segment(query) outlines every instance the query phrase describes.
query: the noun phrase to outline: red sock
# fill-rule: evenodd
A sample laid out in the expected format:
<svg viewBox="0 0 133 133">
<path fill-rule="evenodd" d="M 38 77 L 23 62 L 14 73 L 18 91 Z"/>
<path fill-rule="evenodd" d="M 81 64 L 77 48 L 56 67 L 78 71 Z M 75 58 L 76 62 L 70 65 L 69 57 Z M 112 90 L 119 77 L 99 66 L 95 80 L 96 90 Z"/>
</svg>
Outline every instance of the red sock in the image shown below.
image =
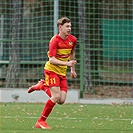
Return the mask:
<svg viewBox="0 0 133 133">
<path fill-rule="evenodd" d="M 50 98 L 46 103 L 43 111 L 38 121 L 45 121 L 51 112 L 56 103 L 52 102 Z"/>
<path fill-rule="evenodd" d="M 51 95 L 50 88 L 48 86 L 43 85 L 41 89 L 44 91 L 45 91 L 45 92 L 51 99 Z"/>
</svg>

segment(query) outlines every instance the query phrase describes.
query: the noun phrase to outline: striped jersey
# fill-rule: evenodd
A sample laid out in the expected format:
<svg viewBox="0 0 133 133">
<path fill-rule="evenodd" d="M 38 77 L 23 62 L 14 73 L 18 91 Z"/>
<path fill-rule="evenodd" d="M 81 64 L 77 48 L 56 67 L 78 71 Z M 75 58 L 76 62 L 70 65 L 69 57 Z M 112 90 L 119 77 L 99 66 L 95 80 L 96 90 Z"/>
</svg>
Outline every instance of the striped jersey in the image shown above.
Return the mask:
<svg viewBox="0 0 133 133">
<path fill-rule="evenodd" d="M 48 57 L 52 57 L 53 56 L 57 59 L 63 61 L 68 61 L 71 53 L 73 51 L 77 41 L 77 38 L 74 36 L 70 34 L 68 36 L 65 40 L 63 39 L 57 34 L 58 35 L 53 36 L 50 41 L 49 44 L 49 46 Z M 66 76 L 66 74 L 67 66 L 64 66 L 51 64 L 49 63 L 51 62 L 47 61 L 44 68 L 46 70 L 52 71 L 60 75 Z"/>
</svg>

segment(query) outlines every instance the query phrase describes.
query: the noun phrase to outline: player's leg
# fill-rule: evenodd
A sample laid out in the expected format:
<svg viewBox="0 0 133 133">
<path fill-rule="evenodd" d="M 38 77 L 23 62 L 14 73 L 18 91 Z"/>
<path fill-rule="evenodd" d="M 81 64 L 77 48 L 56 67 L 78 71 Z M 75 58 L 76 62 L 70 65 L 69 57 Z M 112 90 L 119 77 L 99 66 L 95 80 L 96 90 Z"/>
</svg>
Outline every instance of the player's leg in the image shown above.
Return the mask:
<svg viewBox="0 0 133 133">
<path fill-rule="evenodd" d="M 30 88 L 29 86 L 28 93 L 30 93 L 34 91 L 40 91 L 43 87 L 45 83 L 45 80 L 41 79 L 42 80 L 38 81 L 38 83 L 34 85 L 33 84 Z"/>
<path fill-rule="evenodd" d="M 66 76 L 60 76 L 60 98 L 58 102 L 56 103 L 61 104 L 63 104 L 65 102 L 67 94 L 68 88 L 67 79 L 66 81 Z"/>
<path fill-rule="evenodd" d="M 57 102 L 60 98 L 60 90 L 59 83 L 60 85 L 60 80 L 57 74 L 48 71 L 48 72 L 45 73 L 47 74 L 46 79 L 47 83 L 45 84 L 49 84 L 51 92 L 51 97 L 46 103 L 40 117 L 37 122 L 36 124 L 36 128 L 40 128 L 47 129 L 51 128 L 46 124 L 45 126 L 46 120 L 50 114 L 53 108 L 56 104 Z"/>
<path fill-rule="evenodd" d="M 64 91 L 60 91 L 60 99 L 56 102 L 61 105 L 64 104 L 64 103 L 66 100 L 67 93 Z"/>
<path fill-rule="evenodd" d="M 67 85 L 66 78 L 63 78 L 61 81 L 60 78 L 59 79 L 57 75 L 56 75 L 55 75 L 51 78 L 49 79 L 53 79 L 54 78 L 56 82 L 55 81 L 55 86 L 54 86 L 50 88 L 51 92 L 52 97 L 51 95 L 51 97 L 46 103 L 44 107 L 44 109 L 41 115 L 36 124 L 36 128 L 50 129 L 50 128 L 46 122 L 46 120 L 50 114 L 53 108 L 56 104 L 56 103 L 61 104 L 63 104 L 65 102 L 67 93 L 67 87 L 68 89 Z M 60 83 L 60 88 L 59 86 Z"/>
<path fill-rule="evenodd" d="M 34 91 L 38 91 L 42 90 L 45 91 L 46 94 L 50 97 L 51 97 L 51 94 L 49 86 L 47 86 L 45 80 L 41 79 L 37 84 L 33 85 L 30 87 L 29 86 L 28 93 L 30 93 Z M 45 72 L 44 70 L 44 75 L 47 76 L 45 73 Z"/>
<path fill-rule="evenodd" d="M 60 87 L 52 87 L 50 88 L 51 90 L 51 94 L 52 96 L 51 97 L 46 103 L 40 117 L 37 122 L 35 126 L 37 127 L 35 128 L 49 129 L 50 129 L 50 128 L 46 122 L 47 119 L 51 112 L 53 108 L 56 104 L 60 97 Z"/>
</svg>

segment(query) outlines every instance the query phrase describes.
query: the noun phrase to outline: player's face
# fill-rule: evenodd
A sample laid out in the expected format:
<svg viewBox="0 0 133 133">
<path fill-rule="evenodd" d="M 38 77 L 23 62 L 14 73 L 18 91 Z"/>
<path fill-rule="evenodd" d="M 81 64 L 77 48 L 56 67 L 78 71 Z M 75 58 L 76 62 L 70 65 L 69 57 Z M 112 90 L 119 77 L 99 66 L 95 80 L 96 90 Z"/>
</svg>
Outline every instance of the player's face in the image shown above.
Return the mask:
<svg viewBox="0 0 133 133">
<path fill-rule="evenodd" d="M 66 35 L 70 34 L 71 30 L 71 23 L 66 23 L 60 27 L 60 31 L 65 35 Z"/>
</svg>

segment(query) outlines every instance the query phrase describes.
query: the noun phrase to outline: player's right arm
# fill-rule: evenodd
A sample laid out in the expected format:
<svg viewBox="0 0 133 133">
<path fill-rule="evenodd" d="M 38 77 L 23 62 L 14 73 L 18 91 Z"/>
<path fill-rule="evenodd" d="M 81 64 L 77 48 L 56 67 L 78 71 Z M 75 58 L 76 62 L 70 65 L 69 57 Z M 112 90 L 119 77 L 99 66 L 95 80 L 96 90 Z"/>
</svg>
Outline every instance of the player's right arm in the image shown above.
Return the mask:
<svg viewBox="0 0 133 133">
<path fill-rule="evenodd" d="M 50 59 L 49 60 L 51 64 L 58 65 L 67 66 L 71 67 L 75 65 L 77 63 L 76 60 L 72 60 L 68 61 L 69 62 L 59 60 L 53 56 L 48 58 Z"/>
</svg>

